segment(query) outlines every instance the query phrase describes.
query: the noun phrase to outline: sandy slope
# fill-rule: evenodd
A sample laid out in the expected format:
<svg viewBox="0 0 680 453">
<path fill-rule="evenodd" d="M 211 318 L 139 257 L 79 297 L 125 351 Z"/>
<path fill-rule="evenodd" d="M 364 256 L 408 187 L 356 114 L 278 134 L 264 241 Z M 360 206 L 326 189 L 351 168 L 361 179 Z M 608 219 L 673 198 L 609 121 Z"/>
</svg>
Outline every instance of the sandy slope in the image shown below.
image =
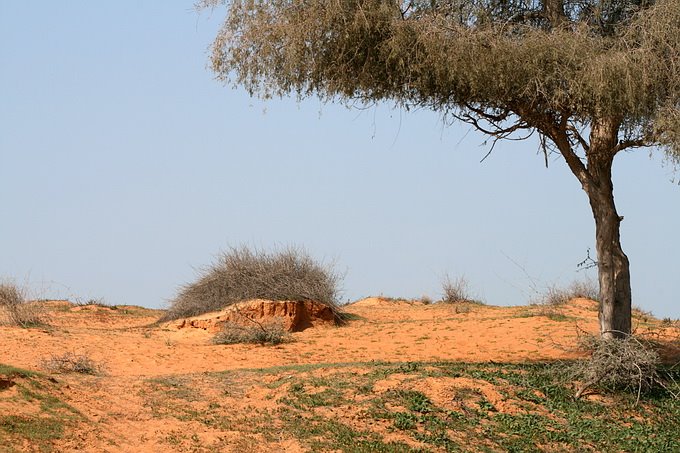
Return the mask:
<svg viewBox="0 0 680 453">
<path fill-rule="evenodd" d="M 361 363 L 373 361 L 403 362 L 412 361 L 519 362 L 573 358 L 578 356 L 575 345 L 578 333 L 597 331 L 596 303 L 579 299 L 556 309 L 540 307 L 495 307 L 470 304 L 452 305 L 397 301 L 369 298 L 347 306 L 354 319 L 343 327 L 317 327 L 293 334 L 294 341 L 275 347 L 252 345 L 218 346 L 210 344 L 212 334 L 200 329 L 178 329 L 172 325 L 153 325 L 161 312 L 135 307 L 78 307 L 65 302 L 48 302 L 50 327 L 38 329 L 0 328 L 0 363 L 42 372 L 41 360 L 69 352 L 85 354 L 104 366 L 105 373 L 99 376 L 59 375 L 60 391 L 65 401 L 80 411 L 88 421 L 60 441 L 56 451 L 133 451 L 140 452 L 171 451 L 208 451 L 212 448 L 238 452 L 244 448 L 256 451 L 302 451 L 302 447 L 285 436 L 275 440 L 250 436 L 249 444 L 237 430 L 211 427 L 192 420 L 183 420 L 159 414 L 164 406 L 153 399 L 153 386 L 196 389 L 203 396 L 192 403 L 198 406 L 213 398 L 235 417 L 243 410 L 272 407 L 276 404 L 273 392 L 261 386 L 258 375 L 243 372 L 239 382 L 224 387 L 224 382 L 208 372 L 255 369 L 297 364 L 346 363 L 359 374 L 363 368 Z M 174 433 L 192 433 L 193 444 L 183 440 L 172 444 Z M 659 321 L 637 319 L 639 330 L 658 325 Z M 6 411 L 20 409 L 7 406 L 7 393 L 0 393 L 0 407 Z M 661 329 L 664 335 L 680 339 L 678 328 Z"/>
</svg>

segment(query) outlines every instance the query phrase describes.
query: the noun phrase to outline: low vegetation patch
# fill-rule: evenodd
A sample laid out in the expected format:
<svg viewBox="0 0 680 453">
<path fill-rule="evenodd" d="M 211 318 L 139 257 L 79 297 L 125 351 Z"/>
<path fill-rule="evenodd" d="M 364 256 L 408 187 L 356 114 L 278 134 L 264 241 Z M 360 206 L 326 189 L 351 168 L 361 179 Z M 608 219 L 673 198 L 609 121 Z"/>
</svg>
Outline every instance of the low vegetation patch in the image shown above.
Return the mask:
<svg viewBox="0 0 680 453">
<path fill-rule="evenodd" d="M 537 295 L 530 300 L 530 307 L 522 313 L 523 317 L 543 316 L 555 322 L 575 321 L 576 318 L 563 314 L 562 307 L 574 299 L 581 298 L 596 301 L 598 300 L 598 287 L 596 283 L 590 279 L 584 280 L 577 280 L 565 287 L 554 285 L 550 285 L 542 292 L 535 290 Z"/>
<path fill-rule="evenodd" d="M 75 306 L 86 307 L 90 306 L 93 307 L 97 307 L 104 308 L 112 310 L 116 310 L 119 308 L 115 305 L 112 305 L 106 302 L 104 298 L 91 298 L 87 299 L 77 299 L 74 303 Z"/>
<path fill-rule="evenodd" d="M 537 305 L 539 304 L 551 306 L 558 306 L 563 305 L 576 298 L 582 298 L 597 301 L 599 300 L 599 288 L 597 283 L 591 279 L 576 280 L 564 288 L 556 285 L 548 286 L 542 294 L 538 295 L 536 299 L 531 303 Z"/>
<path fill-rule="evenodd" d="M 26 328 L 44 325 L 43 312 L 38 304 L 26 301 L 24 291 L 19 287 L 12 283 L 0 283 L 0 325 L 16 326 Z"/>
<path fill-rule="evenodd" d="M 0 414 L 0 451 L 10 453 L 26 451 L 23 447 L 30 444 L 30 451 L 43 452 L 58 451 L 55 442 L 69 436 L 73 429 L 85 421 L 81 413 L 59 398 L 60 384 L 42 374 L 6 365 L 0 363 L 0 382 L 12 383 L 0 388 L 0 404 L 8 410 Z"/>
<path fill-rule="evenodd" d="M 340 277 L 330 266 L 323 265 L 313 260 L 304 250 L 293 247 L 271 253 L 259 250 L 252 250 L 246 247 L 232 249 L 221 254 L 213 265 L 204 270 L 197 281 L 183 287 L 173 301 L 161 321 L 167 321 L 187 317 L 195 316 L 212 311 L 217 311 L 239 302 L 254 299 L 263 299 L 279 301 L 313 301 L 328 305 L 338 314 L 339 285 Z"/>
<path fill-rule="evenodd" d="M 637 396 L 628 392 L 610 392 L 595 398 L 574 399 L 574 386 L 565 374 L 563 366 L 555 363 L 533 364 L 469 364 L 457 362 L 349 363 L 295 365 L 156 379 L 143 396 L 157 419 L 169 418 L 204 425 L 210 429 L 237 432 L 249 448 L 290 440 L 310 451 L 372 452 L 411 452 L 558 451 L 562 452 L 639 451 L 680 451 L 680 439 L 677 435 L 680 417 L 680 403 L 669 389 L 663 388 L 644 394 L 636 406 Z M 177 438 L 177 444 L 190 451 L 191 438 Z M 253 406 L 248 394 L 260 395 L 260 404 Z M 216 451 L 226 445 L 210 445 Z"/>
<path fill-rule="evenodd" d="M 282 323 L 272 323 L 262 324 L 253 320 L 254 324 L 245 326 L 230 322 L 226 323 L 221 331 L 214 336 L 212 342 L 218 345 L 244 344 L 277 345 L 290 340 L 291 336 L 283 327 Z"/>
<path fill-rule="evenodd" d="M 370 427 L 383 426 L 383 433 L 400 433 L 404 441 L 381 447 L 383 451 L 580 451 L 583 445 L 588 445 L 591 451 L 636 450 L 639 441 L 646 444 L 643 450 L 650 451 L 659 448 L 671 451 L 680 447 L 680 443 L 674 433 L 678 422 L 668 420 L 667 410 L 676 417 L 680 414 L 680 405 L 667 393 L 657 394 L 646 401 L 643 408 L 632 410 L 626 394 L 613 396 L 612 400 L 602 403 L 575 401 L 572 392 L 553 365 L 472 365 L 448 363 L 432 364 L 376 365 L 368 373 L 357 375 L 340 372 L 326 377 L 325 382 L 312 377 L 300 377 L 291 386 L 294 390 L 286 398 L 298 397 L 289 403 L 288 420 L 295 421 L 298 416 L 297 429 L 300 434 L 308 435 L 311 448 L 333 448 L 338 434 L 350 430 L 354 441 L 385 443 Z M 357 405 L 354 393 L 362 388 L 371 389 L 362 398 L 358 406 L 363 428 L 350 429 L 353 412 L 352 407 Z M 376 384 L 398 374 L 403 382 L 386 391 L 376 392 Z M 329 426 L 322 407 L 338 408 L 333 412 L 346 414 L 346 419 L 333 419 L 334 426 Z M 434 400 L 439 393 L 420 383 L 427 379 L 433 383 L 440 383 L 447 397 Z M 346 387 L 341 397 L 323 398 L 317 396 L 328 392 L 329 382 L 331 390 Z M 467 380 L 469 387 L 446 387 L 452 377 Z M 500 396 L 498 408 L 485 394 L 490 391 Z M 351 444 L 345 444 L 342 451 L 353 451 Z M 648 433 L 642 441 L 634 433 Z M 321 441 L 312 436 L 324 431 Z M 337 425 L 344 426 L 344 430 L 338 430 Z"/>
<path fill-rule="evenodd" d="M 41 361 L 41 367 L 46 370 L 53 373 L 75 373 L 93 375 L 99 374 L 103 371 L 103 367 L 85 354 L 77 354 L 73 352 L 67 352 L 61 355 L 53 355 L 48 358 Z"/>
<path fill-rule="evenodd" d="M 471 295 L 468 280 L 463 276 L 452 279 L 448 276 L 446 276 L 442 285 L 442 289 L 443 293 L 441 302 L 446 303 L 459 303 L 464 302 L 480 304 L 483 302 L 477 300 Z"/>
</svg>

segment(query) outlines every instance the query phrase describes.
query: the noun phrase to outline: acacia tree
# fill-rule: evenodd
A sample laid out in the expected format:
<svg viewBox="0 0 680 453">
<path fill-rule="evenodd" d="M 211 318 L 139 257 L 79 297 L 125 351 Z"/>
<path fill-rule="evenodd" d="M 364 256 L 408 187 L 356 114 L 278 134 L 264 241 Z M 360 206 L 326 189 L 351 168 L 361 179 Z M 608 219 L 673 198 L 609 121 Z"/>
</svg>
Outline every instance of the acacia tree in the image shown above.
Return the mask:
<svg viewBox="0 0 680 453">
<path fill-rule="evenodd" d="M 620 218 L 613 199 L 612 162 L 621 151 L 645 147 L 664 150 L 671 161 L 680 162 L 680 0 L 342 0 L 204 0 L 202 7 L 227 6 L 227 17 L 212 46 L 212 68 L 220 80 L 242 85 L 252 94 L 266 97 L 295 94 L 299 99 L 316 95 L 325 101 L 369 104 L 387 100 L 402 108 L 427 108 L 472 125 L 495 140 L 524 138 L 536 132 L 545 155 L 559 152 L 587 195 L 595 221 L 600 294 L 599 316 L 601 335 L 614 339 L 631 334 L 631 293 L 629 261 L 620 244 Z"/>
</svg>

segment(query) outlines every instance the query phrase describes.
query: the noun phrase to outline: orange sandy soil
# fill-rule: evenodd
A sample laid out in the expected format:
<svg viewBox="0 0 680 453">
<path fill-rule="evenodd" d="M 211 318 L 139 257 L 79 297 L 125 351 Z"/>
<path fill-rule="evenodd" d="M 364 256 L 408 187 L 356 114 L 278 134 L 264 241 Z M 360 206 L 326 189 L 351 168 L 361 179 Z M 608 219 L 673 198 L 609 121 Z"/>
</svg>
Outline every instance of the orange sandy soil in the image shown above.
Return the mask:
<svg viewBox="0 0 680 453">
<path fill-rule="evenodd" d="M 436 304 L 368 298 L 345 306 L 345 311 L 356 316 L 343 327 L 316 327 L 292 334 L 293 341 L 277 346 L 211 344 L 212 333 L 196 328 L 179 329 L 170 324 L 153 325 L 163 311 L 121 305 L 114 309 L 100 306 L 79 306 L 57 301 L 44 303 L 50 326 L 26 329 L 0 326 L 0 363 L 49 374 L 41 363 L 52 356 L 70 352 L 87 355 L 103 366 L 103 373 L 96 376 L 73 374 L 53 375 L 59 383 L 59 397 L 82 413 L 86 420 L 57 441 L 53 451 L 131 452 L 188 451 L 306 451 L 295 439 L 281 434 L 276 441 L 258 434 L 245 436 L 234 426 L 209 426 L 186 417 L 173 417 L 170 408 L 155 400 L 153 389 L 160 387 L 171 390 L 175 379 L 202 395 L 196 404 L 219 404 L 236 420 L 242 413 L 274 408 L 280 391 L 263 384 L 285 377 L 286 371 L 271 372 L 265 378 L 251 370 L 298 364 L 344 364 L 360 374 L 371 361 L 399 362 L 418 361 L 517 362 L 571 359 L 579 356 L 576 346 L 578 333 L 598 331 L 596 302 L 578 299 L 556 309 L 542 306 L 500 307 L 469 304 Z M 639 332 L 651 329 L 673 341 L 680 339 L 680 329 L 676 327 L 663 328 L 660 321 L 638 314 L 635 323 Z M 9 391 L 0 392 L 0 412 L 7 413 L 36 410 L 8 402 Z M 207 372 L 243 370 L 237 383 Z M 372 390 L 400 385 L 399 375 L 394 375 Z M 15 445 L 17 451 L 31 451 L 31 445 Z M 428 383 L 431 388 L 443 387 L 446 381 Z M 312 372 L 323 376 L 325 369 L 321 367 Z"/>
</svg>

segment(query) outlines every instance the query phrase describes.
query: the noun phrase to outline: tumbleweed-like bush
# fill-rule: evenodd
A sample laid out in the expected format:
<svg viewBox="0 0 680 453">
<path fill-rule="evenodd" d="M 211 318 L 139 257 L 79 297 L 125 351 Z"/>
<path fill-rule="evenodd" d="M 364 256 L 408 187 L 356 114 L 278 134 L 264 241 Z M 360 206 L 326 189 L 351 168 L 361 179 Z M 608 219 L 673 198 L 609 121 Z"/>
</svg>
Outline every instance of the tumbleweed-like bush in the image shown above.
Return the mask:
<svg viewBox="0 0 680 453">
<path fill-rule="evenodd" d="M 77 354 L 73 352 L 67 352 L 61 355 L 53 355 L 46 359 L 42 360 L 41 367 L 53 373 L 75 373 L 93 375 L 99 374 L 103 371 L 103 367 L 85 354 Z"/>
<path fill-rule="evenodd" d="M 43 319 L 42 312 L 36 304 L 26 301 L 24 291 L 16 285 L 12 283 L 0 283 L 0 325 L 16 326 L 25 328 L 43 324 Z"/>
<path fill-rule="evenodd" d="M 456 303 L 467 302 L 479 304 L 483 303 L 470 295 L 469 283 L 466 277 L 462 276 L 452 279 L 447 275 L 442 283 L 442 290 L 443 292 L 441 301 L 445 303 Z"/>
<path fill-rule="evenodd" d="M 622 339 L 617 339 L 588 335 L 580 341 L 580 347 L 591 352 L 590 358 L 575 363 L 572 367 L 572 376 L 581 383 L 575 395 L 577 399 L 590 390 L 597 389 L 612 391 L 629 391 L 637 394 L 638 400 L 641 394 L 660 387 L 670 390 L 666 384 L 660 372 L 662 365 L 659 355 L 653 343 L 643 338 L 630 335 Z"/>
<path fill-rule="evenodd" d="M 339 316 L 338 302 L 340 276 L 328 265 L 321 264 L 314 260 L 301 248 L 289 247 L 278 251 L 268 252 L 244 247 L 232 248 L 220 254 L 215 262 L 208 268 L 202 271 L 197 281 L 182 287 L 177 295 L 171 302 L 168 310 L 160 321 L 165 321 L 194 316 L 223 309 L 228 306 L 239 302 L 254 299 L 263 299 L 279 301 L 314 301 L 328 306 Z"/>
</svg>

